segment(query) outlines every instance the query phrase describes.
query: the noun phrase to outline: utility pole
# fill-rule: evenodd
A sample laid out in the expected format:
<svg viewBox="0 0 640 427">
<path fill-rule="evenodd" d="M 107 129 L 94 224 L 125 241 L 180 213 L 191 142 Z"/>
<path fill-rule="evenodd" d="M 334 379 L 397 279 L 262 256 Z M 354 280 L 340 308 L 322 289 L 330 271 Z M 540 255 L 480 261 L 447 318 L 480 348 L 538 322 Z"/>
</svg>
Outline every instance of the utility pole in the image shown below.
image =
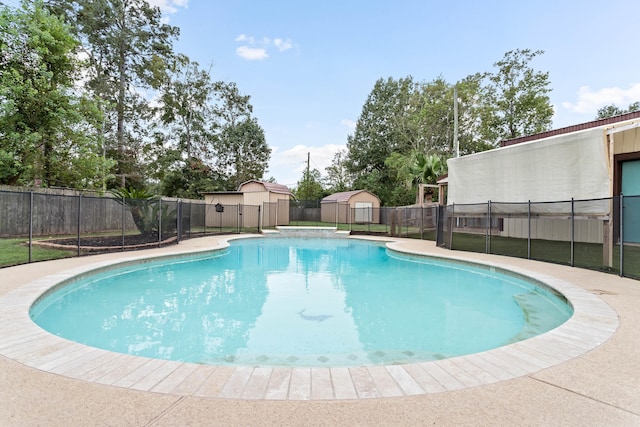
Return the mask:
<svg viewBox="0 0 640 427">
<path fill-rule="evenodd" d="M 306 180 L 307 194 L 307 200 L 309 200 L 311 196 L 310 191 L 311 191 L 310 186 L 310 152 L 308 152 L 307 161 L 307 166 L 305 180 Z"/>
<path fill-rule="evenodd" d="M 455 158 L 459 157 L 459 152 L 458 129 L 458 103 L 457 88 L 454 84 L 454 130 L 453 139 Z"/>
</svg>

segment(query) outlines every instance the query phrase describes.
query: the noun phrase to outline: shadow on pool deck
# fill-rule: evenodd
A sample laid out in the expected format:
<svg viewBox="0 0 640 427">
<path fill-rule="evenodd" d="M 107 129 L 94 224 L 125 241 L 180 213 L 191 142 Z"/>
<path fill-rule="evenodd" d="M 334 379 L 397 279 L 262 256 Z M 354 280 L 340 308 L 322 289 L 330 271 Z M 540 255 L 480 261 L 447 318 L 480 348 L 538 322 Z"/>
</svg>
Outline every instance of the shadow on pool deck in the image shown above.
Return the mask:
<svg viewBox="0 0 640 427">
<path fill-rule="evenodd" d="M 494 262 L 555 277 L 574 284 L 597 295 L 616 311 L 620 320 L 618 329 L 610 339 L 593 350 L 560 364 L 517 378 L 459 390 L 413 396 L 351 400 L 251 400 L 204 398 L 196 396 L 148 392 L 78 380 L 32 368 L 6 357 L 0 357 L 0 424 L 5 425 L 155 425 L 427 425 L 640 425 L 640 375 L 637 368 L 640 364 L 640 336 L 637 332 L 640 318 L 640 282 L 602 273 L 519 259 L 449 251 L 436 248 L 433 242 L 396 239 L 408 251 L 459 257 L 476 261 Z M 0 297 L 40 278 L 102 261 L 125 260 L 133 254 L 121 253 L 46 262 L 0 269 Z M 138 252 L 134 255 L 155 255 L 209 249 L 217 247 L 221 238 L 211 237 L 184 241 L 180 245 Z M 0 336 L 0 343 L 6 348 L 19 345 Z"/>
</svg>

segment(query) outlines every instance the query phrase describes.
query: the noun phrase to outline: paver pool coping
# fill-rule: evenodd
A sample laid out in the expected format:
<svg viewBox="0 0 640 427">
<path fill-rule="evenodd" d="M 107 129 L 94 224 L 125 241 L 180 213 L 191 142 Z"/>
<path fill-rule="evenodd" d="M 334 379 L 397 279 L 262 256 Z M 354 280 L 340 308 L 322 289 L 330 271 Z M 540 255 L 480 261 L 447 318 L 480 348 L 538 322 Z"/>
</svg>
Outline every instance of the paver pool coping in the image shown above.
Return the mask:
<svg viewBox="0 0 640 427">
<path fill-rule="evenodd" d="M 471 261 L 462 255 L 437 256 L 508 271 L 527 276 L 545 284 L 563 294 L 574 308 L 574 315 L 558 328 L 527 340 L 479 353 L 435 361 L 397 365 L 348 367 L 239 367 L 203 365 L 154 359 L 115 353 L 87 346 L 58 337 L 43 330 L 29 318 L 29 308 L 44 293 L 61 282 L 92 270 L 109 267 L 127 261 L 136 261 L 158 257 L 126 253 L 122 259 L 91 263 L 40 278 L 10 291 L 0 298 L 0 355 L 37 369 L 79 380 L 137 390 L 188 396 L 256 400 L 339 400 L 396 397 L 444 392 L 485 385 L 528 375 L 559 364 L 588 352 L 608 340 L 618 328 L 618 316 L 603 300 L 574 284 L 537 272 L 487 261 Z M 414 254 L 435 255 L 406 248 L 403 242 L 384 239 L 393 250 Z M 200 251 L 177 251 L 171 257 Z M 234 236 L 222 239 L 223 245 Z"/>
</svg>

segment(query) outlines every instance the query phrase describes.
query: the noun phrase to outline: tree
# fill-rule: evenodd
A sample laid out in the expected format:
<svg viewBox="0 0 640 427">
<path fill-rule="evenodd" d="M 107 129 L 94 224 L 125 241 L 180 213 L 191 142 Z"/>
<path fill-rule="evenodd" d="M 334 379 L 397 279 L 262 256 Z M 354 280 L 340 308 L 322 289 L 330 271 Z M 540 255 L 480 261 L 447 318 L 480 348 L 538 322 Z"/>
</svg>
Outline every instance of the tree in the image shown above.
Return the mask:
<svg viewBox="0 0 640 427">
<path fill-rule="evenodd" d="M 488 82 L 484 89 L 485 105 L 482 114 L 483 125 L 482 130 L 483 136 L 486 142 L 495 145 L 504 140 L 542 132 L 550 129 L 552 124 L 553 108 L 547 94 L 551 91 L 548 72 L 535 71 L 529 64 L 535 57 L 544 53 L 542 50 L 534 51 L 527 49 L 517 49 L 506 53 L 503 59 L 495 63 L 496 71 L 485 75 Z"/>
<path fill-rule="evenodd" d="M 94 188 L 100 185 L 100 178 L 110 167 L 109 162 L 103 159 L 93 137 L 100 121 L 100 116 L 91 100 L 78 96 L 74 92 L 74 80 L 79 69 L 76 59 L 77 42 L 66 25 L 57 17 L 50 14 L 41 1 L 28 2 L 24 1 L 20 10 L 13 10 L 3 6 L 0 12 L 0 43 L 2 50 L 0 67 L 0 182 L 10 184 L 40 182 L 46 186 L 72 186 L 80 188 Z"/>
<path fill-rule="evenodd" d="M 317 200 L 322 198 L 326 195 L 322 185 L 321 173 L 317 169 L 305 170 L 302 179 L 297 184 L 296 188 L 293 192 L 295 196 L 298 200 Z"/>
<path fill-rule="evenodd" d="M 415 90 L 415 84 L 410 76 L 396 81 L 390 77 L 386 80 L 380 79 L 376 82 L 364 105 L 360 116 L 357 122 L 354 134 L 349 135 L 347 143 L 348 153 L 345 164 L 350 173 L 354 174 L 356 180 L 375 170 L 386 171 L 384 160 L 394 151 L 405 151 L 412 147 L 412 136 L 403 132 L 407 127 L 407 119 L 411 101 L 411 95 Z"/>
<path fill-rule="evenodd" d="M 417 133 L 410 131 L 416 127 L 409 120 L 413 109 L 411 96 L 416 92 L 416 85 L 410 76 L 396 81 L 390 77 L 386 80 L 380 79 L 376 82 L 364 105 L 360 116 L 357 122 L 354 134 L 348 136 L 347 145 L 348 152 L 345 161 L 346 170 L 354 177 L 353 187 L 361 189 L 366 189 L 375 193 L 386 203 L 393 203 L 396 199 L 386 199 L 385 194 L 393 194 L 392 188 L 397 187 L 397 181 L 384 161 L 394 152 L 403 152 L 408 151 L 417 144 Z"/>
<path fill-rule="evenodd" d="M 198 158 L 205 162 L 212 162 L 212 150 L 211 143 L 213 136 L 216 119 L 212 105 L 215 97 L 215 85 L 211 78 L 210 71 L 200 69 L 199 64 L 181 55 L 175 61 L 170 74 L 162 86 L 162 91 L 159 98 L 158 114 L 160 119 L 159 124 L 173 147 L 179 151 L 185 159 Z"/>
<path fill-rule="evenodd" d="M 225 173 L 232 188 L 238 188 L 240 184 L 252 179 L 262 179 L 267 168 L 270 157 L 271 150 L 266 143 L 263 129 L 258 124 L 256 119 L 248 117 L 239 122 L 225 125 L 216 144 L 217 150 L 217 166 Z"/>
<path fill-rule="evenodd" d="M 343 192 L 349 188 L 349 174 L 345 164 L 345 160 L 348 153 L 344 150 L 340 150 L 334 154 L 331 165 L 325 168 L 327 174 L 326 181 L 328 186 L 328 190 L 330 193 Z"/>
<path fill-rule="evenodd" d="M 414 184 L 435 184 L 438 177 L 442 175 L 446 172 L 446 163 L 438 154 L 432 154 L 426 155 L 421 152 L 413 151 L 406 155 L 398 153 L 393 153 L 386 161 L 387 165 L 395 172 L 398 179 L 404 183 L 407 189 L 412 189 Z"/>
<path fill-rule="evenodd" d="M 620 108 L 613 104 L 607 105 L 600 108 L 597 113 L 596 120 L 602 119 L 633 112 L 640 111 L 640 102 L 635 102 L 630 104 L 626 110 Z"/>
<path fill-rule="evenodd" d="M 159 182 L 160 191 L 163 195 L 177 197 L 200 198 L 202 191 L 214 191 L 225 187 L 218 172 L 213 169 L 215 158 L 212 142 L 215 135 L 214 130 L 218 124 L 214 112 L 213 104 L 215 95 L 215 86 L 210 75 L 210 71 L 201 69 L 197 62 L 190 61 L 186 56 L 178 55 L 170 68 L 171 72 L 161 87 L 161 91 L 155 111 L 157 119 L 154 123 L 154 144 L 147 144 L 145 151 L 145 157 L 156 160 L 150 162 L 147 168 L 148 174 Z"/>
<path fill-rule="evenodd" d="M 227 182 L 225 177 L 217 172 L 197 158 L 192 158 L 179 168 L 169 170 L 164 174 L 160 184 L 160 193 L 166 196 L 195 199 L 201 199 L 203 192 L 220 190 L 226 188 Z"/>
<path fill-rule="evenodd" d="M 147 127 L 143 120 L 148 117 L 148 100 L 142 96 L 142 90 L 157 90 L 166 78 L 167 67 L 173 55 L 172 44 L 179 32 L 177 28 L 163 23 L 160 9 L 149 5 L 146 0 L 77 0 L 72 2 L 52 1 L 51 7 L 67 15 L 70 22 L 74 23 L 76 32 L 82 40 L 90 67 L 86 79 L 86 86 L 100 101 L 100 106 L 107 120 L 102 131 L 107 153 L 117 161 L 117 175 L 120 181 L 120 186 L 141 185 L 141 167 L 138 159 Z"/>
</svg>

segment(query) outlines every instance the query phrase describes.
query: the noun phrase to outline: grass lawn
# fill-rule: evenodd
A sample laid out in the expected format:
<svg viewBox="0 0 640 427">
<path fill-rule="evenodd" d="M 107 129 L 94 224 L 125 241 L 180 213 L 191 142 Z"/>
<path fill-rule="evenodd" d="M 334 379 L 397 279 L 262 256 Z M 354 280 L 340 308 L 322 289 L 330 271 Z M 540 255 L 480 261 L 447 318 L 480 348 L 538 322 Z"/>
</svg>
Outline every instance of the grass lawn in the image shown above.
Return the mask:
<svg viewBox="0 0 640 427">
<path fill-rule="evenodd" d="M 608 272 L 619 272 L 620 258 L 620 246 L 614 246 L 613 263 L 613 268 L 603 264 L 603 244 L 596 244 L 575 242 L 574 247 L 574 266 Z M 571 246 L 570 242 L 543 240 L 531 240 L 531 259 L 569 265 L 571 264 Z M 527 239 L 507 238 L 492 235 L 490 243 L 490 253 L 515 257 L 527 258 Z M 458 250 L 485 253 L 486 249 L 485 235 L 480 234 L 454 233 L 453 238 L 453 249 Z M 624 274 L 629 277 L 640 278 L 640 247 L 625 245 L 624 258 Z"/>
<path fill-rule="evenodd" d="M 620 246 L 614 247 L 613 268 L 603 264 L 602 244 L 574 243 L 574 266 L 613 273 L 619 273 L 620 259 Z M 571 265 L 571 246 L 569 242 L 542 240 L 531 240 L 531 259 L 567 265 Z M 29 259 L 28 238 L 17 239 L 0 239 L 0 267 L 27 263 Z M 527 240 L 492 236 L 490 243 L 490 253 L 515 257 L 527 258 Z M 452 249 L 456 250 L 486 253 L 487 247 L 484 234 L 454 233 Z M 624 276 L 640 279 L 640 245 L 624 245 Z M 63 250 L 39 246 L 34 244 L 32 248 L 32 261 L 39 261 L 77 256 L 77 250 Z M 337 230 L 349 230 L 375 234 L 387 234 L 390 228 L 383 224 L 337 224 Z M 435 240 L 435 230 L 424 230 L 421 237 L 419 229 L 405 228 L 400 229 L 401 237 L 420 238 L 427 240 Z M 291 222 L 291 226 L 313 226 L 336 227 L 336 223 L 325 223 L 309 221 Z M 237 228 L 206 228 L 206 234 L 222 233 L 227 234 L 237 233 Z M 242 232 L 258 232 L 258 230 L 243 229 Z M 196 230 L 192 230 L 194 237 L 199 234 Z"/>
<path fill-rule="evenodd" d="M 29 260 L 28 238 L 22 238 L 20 239 L 0 239 L 0 267 L 27 263 Z M 56 259 L 75 256 L 78 252 L 74 251 L 62 250 L 42 247 L 38 245 L 32 245 L 32 257 L 33 261 L 38 261 Z"/>
</svg>

